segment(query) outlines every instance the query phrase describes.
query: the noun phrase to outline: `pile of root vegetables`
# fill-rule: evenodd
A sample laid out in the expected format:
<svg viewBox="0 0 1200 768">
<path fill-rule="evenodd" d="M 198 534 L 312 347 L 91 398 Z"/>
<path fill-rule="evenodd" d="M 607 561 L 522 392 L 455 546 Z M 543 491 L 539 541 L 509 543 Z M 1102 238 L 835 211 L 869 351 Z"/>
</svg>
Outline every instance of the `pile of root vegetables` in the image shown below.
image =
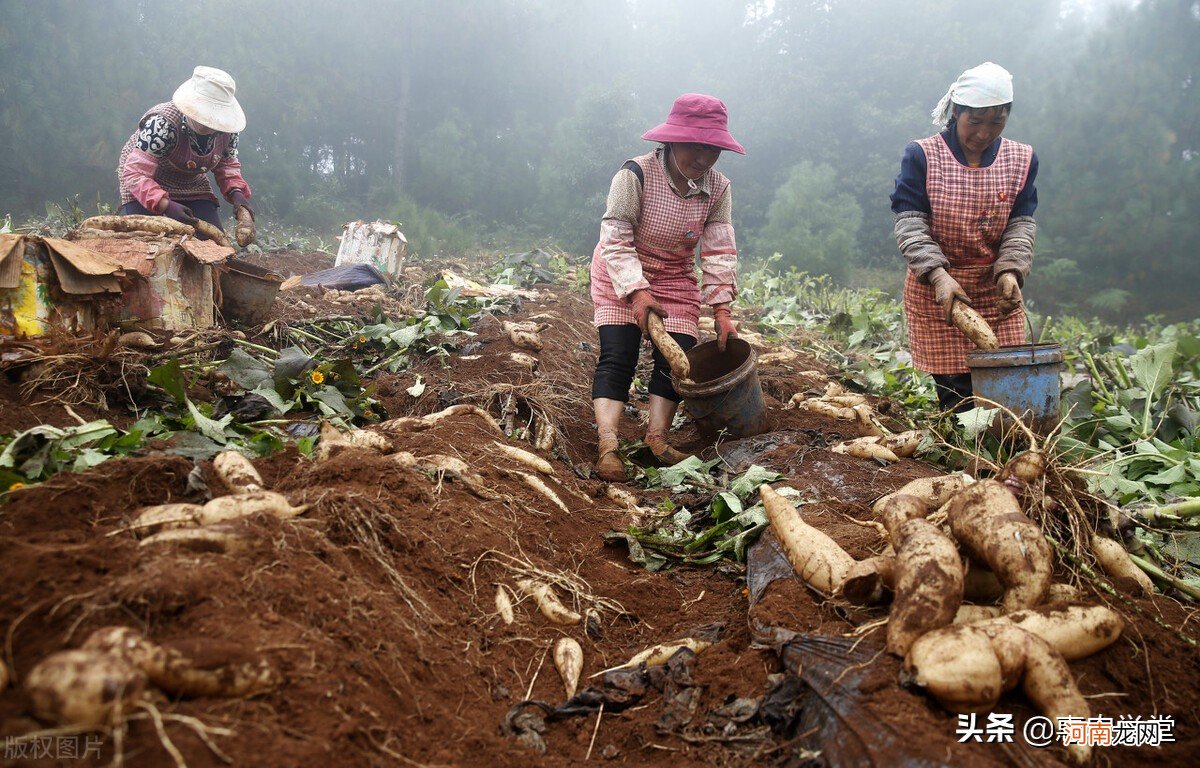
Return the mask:
<svg viewBox="0 0 1200 768">
<path fill-rule="evenodd" d="M 873 504 L 886 547 L 880 555 L 856 561 L 830 537 L 806 523 L 785 496 L 764 483 L 759 490 L 769 520 L 796 575 L 822 594 L 862 605 L 890 602 L 886 624 L 886 650 L 904 660 L 903 682 L 921 687 L 952 713 L 989 712 L 1003 693 L 1019 687 L 1032 704 L 1049 719 L 1091 717 L 1089 705 L 1080 693 L 1067 664 L 1113 644 L 1125 628 L 1122 616 L 1104 605 L 1084 605 L 1076 588 L 1054 583 L 1055 549 L 1022 504 L 1047 471 L 1047 456 L 1039 449 L 1031 449 L 1014 457 L 994 479 L 975 480 L 964 474 L 917 479 Z M 1120 544 L 1095 534 L 1089 543 L 1098 562 L 1110 577 L 1132 579 L 1145 587 L 1145 578 Z M 1090 759 L 1090 747 L 1069 744 L 1068 755 L 1079 764 Z"/>
</svg>

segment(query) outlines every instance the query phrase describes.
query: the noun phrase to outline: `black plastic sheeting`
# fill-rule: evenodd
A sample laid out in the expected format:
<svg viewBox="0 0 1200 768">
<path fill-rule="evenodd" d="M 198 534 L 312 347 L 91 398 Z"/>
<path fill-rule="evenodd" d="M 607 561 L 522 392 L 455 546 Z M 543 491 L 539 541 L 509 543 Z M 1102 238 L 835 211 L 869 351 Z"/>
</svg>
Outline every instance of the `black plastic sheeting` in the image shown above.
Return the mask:
<svg viewBox="0 0 1200 768">
<path fill-rule="evenodd" d="M 387 284 L 387 279 L 383 273 L 370 264 L 347 264 L 308 274 L 302 277 L 301 285 L 343 290 L 354 291 L 377 284 Z"/>
</svg>

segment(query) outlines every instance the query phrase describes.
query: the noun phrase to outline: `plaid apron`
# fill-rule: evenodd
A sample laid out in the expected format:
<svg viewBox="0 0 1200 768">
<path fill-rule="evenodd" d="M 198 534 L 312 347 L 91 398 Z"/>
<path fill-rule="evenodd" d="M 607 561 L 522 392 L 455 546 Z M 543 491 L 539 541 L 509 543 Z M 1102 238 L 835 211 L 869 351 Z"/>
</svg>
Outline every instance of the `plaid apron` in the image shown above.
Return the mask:
<svg viewBox="0 0 1200 768">
<path fill-rule="evenodd" d="M 1024 185 L 1032 157 L 1031 146 L 1003 139 L 995 160 L 990 166 L 978 168 L 965 167 L 955 158 L 941 135 L 919 140 L 927 159 L 926 189 L 931 203 L 931 234 L 951 264 L 947 270 L 972 300 L 972 307 L 981 314 L 995 332 L 1002 347 L 1025 343 L 1025 313 L 1020 308 L 1001 321 L 999 309 L 999 294 L 992 271 L 1015 198 Z M 966 354 L 976 347 L 957 328 L 947 323 L 941 306 L 935 301 L 933 288 L 908 271 L 904 286 L 904 301 L 914 367 L 931 374 L 955 374 L 969 372 L 965 362 Z"/>
<path fill-rule="evenodd" d="M 696 271 L 696 250 L 712 207 L 723 195 L 729 184 L 727 177 L 712 169 L 708 170 L 709 194 L 681 198 L 672 189 L 656 154 L 652 152 L 633 159 L 642 168 L 644 177 L 639 221 L 634 229 L 634 243 L 645 279 L 650 285 L 651 294 L 669 315 L 663 322 L 667 331 L 697 337 L 701 296 Z M 599 256 L 602 244 L 598 244 L 591 266 L 591 293 L 595 308 L 595 326 L 636 323 L 633 311 L 628 303 L 617 298 L 612 282 Z"/>
</svg>

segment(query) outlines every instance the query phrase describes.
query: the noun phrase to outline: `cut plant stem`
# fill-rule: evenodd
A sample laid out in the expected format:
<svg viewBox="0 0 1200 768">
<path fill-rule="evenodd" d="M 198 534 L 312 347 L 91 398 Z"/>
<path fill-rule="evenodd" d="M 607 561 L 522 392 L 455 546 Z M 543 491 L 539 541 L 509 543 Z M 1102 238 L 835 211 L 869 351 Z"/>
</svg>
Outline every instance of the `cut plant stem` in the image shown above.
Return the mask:
<svg viewBox="0 0 1200 768">
<path fill-rule="evenodd" d="M 1137 555 L 1129 554 L 1130 560 L 1149 575 L 1166 583 L 1181 593 L 1186 595 L 1200 602 L 1200 589 L 1177 578 L 1168 574 L 1150 561 Z"/>
<path fill-rule="evenodd" d="M 1150 523 L 1163 523 L 1168 524 L 1177 523 L 1190 518 L 1200 516 L 1200 497 L 1194 497 L 1180 502 L 1154 507 L 1144 508 L 1135 510 L 1135 516 Z"/>
<path fill-rule="evenodd" d="M 229 340 L 236 344 L 247 348 L 252 349 L 271 356 L 271 358 L 278 358 L 279 352 L 271 348 L 253 343 L 243 339 L 239 339 L 231 336 Z"/>
</svg>

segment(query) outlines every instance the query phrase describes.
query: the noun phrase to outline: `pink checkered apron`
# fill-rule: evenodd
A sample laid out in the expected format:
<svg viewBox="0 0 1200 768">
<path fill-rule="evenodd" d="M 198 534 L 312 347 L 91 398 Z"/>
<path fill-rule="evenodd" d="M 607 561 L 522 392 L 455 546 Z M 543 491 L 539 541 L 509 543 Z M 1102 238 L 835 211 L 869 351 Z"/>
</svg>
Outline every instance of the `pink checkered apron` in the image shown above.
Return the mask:
<svg viewBox="0 0 1200 768">
<path fill-rule="evenodd" d="M 1025 343 L 1025 314 L 1021 308 L 1002 320 L 992 267 L 1016 196 L 1025 184 L 1032 156 L 1032 147 L 1002 138 L 997 157 L 989 167 L 972 168 L 962 165 L 953 155 L 941 134 L 918 140 L 927 158 L 926 190 L 931 204 L 931 234 L 951 263 L 947 271 L 971 298 L 973 309 L 980 313 L 994 330 L 1002 346 Z M 955 374 L 968 372 L 965 362 L 967 352 L 975 348 L 962 332 L 946 322 L 943 308 L 935 301 L 933 287 L 917 279 L 910 269 L 904 282 L 904 301 L 914 367 L 932 374 Z"/>
<path fill-rule="evenodd" d="M 173 102 L 166 102 L 157 105 L 148 110 L 139 121 L 139 126 L 152 114 L 162 116 L 175 126 L 178 138 L 175 148 L 168 156 L 160 161 L 153 180 L 161 186 L 172 200 L 187 200 L 206 199 L 219 205 L 206 174 L 219 164 L 229 146 L 232 135 L 227 133 L 217 133 L 207 154 L 198 156 L 191 148 L 190 142 L 181 127 L 183 116 Z M 127 157 L 136 146 L 138 133 L 136 129 L 122 148 L 117 169 L 122 205 L 134 201 L 134 197 L 121 178 Z"/>
<path fill-rule="evenodd" d="M 650 285 L 651 294 L 667 313 L 664 325 L 669 332 L 698 336 L 700 293 L 696 271 L 695 252 L 712 207 L 723 195 L 730 181 L 714 169 L 708 171 L 709 194 L 681 198 L 671 188 L 665 172 L 656 154 L 652 152 L 633 159 L 642 169 L 644 178 L 639 222 L 634 231 L 634 243 L 645 278 Z M 597 244 L 591 267 L 591 293 L 595 308 L 595 326 L 637 322 L 630 305 L 617 297 L 601 256 L 602 244 Z"/>
</svg>

